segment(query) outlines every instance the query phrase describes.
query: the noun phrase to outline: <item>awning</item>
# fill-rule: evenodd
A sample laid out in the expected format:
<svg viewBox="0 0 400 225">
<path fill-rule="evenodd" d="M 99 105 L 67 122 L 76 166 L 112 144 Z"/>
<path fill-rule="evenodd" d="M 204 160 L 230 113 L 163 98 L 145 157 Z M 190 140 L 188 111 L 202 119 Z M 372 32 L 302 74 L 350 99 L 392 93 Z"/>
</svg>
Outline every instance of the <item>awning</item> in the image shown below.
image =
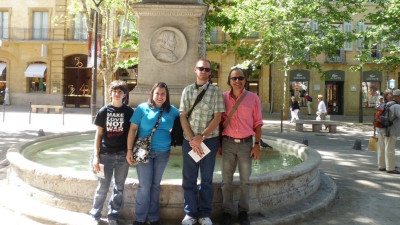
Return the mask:
<svg viewBox="0 0 400 225">
<path fill-rule="evenodd" d="M 6 67 L 6 63 L 0 63 L 0 76 L 2 76 L 3 72 Z"/>
<path fill-rule="evenodd" d="M 44 73 L 46 69 L 47 69 L 46 64 L 30 64 L 27 68 L 25 72 L 25 77 L 35 77 L 42 78 L 44 77 Z"/>
</svg>

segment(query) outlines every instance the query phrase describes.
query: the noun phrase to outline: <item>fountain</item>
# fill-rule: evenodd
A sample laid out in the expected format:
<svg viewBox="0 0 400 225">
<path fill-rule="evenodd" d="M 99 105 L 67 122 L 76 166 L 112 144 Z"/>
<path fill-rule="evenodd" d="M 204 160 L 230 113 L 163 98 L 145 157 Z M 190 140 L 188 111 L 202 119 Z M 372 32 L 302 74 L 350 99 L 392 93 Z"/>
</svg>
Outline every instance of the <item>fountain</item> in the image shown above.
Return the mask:
<svg viewBox="0 0 400 225">
<path fill-rule="evenodd" d="M 42 137 L 35 140 L 20 143 L 9 149 L 7 157 L 10 162 L 11 168 L 9 175 L 9 186 L 15 191 L 29 199 L 54 208 L 85 214 L 90 210 L 97 182 L 95 177 L 89 170 L 89 158 L 91 147 L 86 152 L 86 158 L 78 144 L 82 142 L 92 142 L 94 133 L 90 132 L 79 133 L 74 132 Z M 250 213 L 258 213 L 262 210 L 270 210 L 287 206 L 307 198 L 318 190 L 321 182 L 321 174 L 318 167 L 321 160 L 320 155 L 314 150 L 302 144 L 282 139 L 276 139 L 268 138 L 266 142 L 281 154 L 287 154 L 300 159 L 302 163 L 282 169 L 273 169 L 268 172 L 262 171 L 253 173 L 250 184 Z M 183 195 L 181 185 L 181 179 L 174 175 L 165 175 L 161 184 L 161 218 L 167 220 L 175 220 L 183 217 Z M 59 165 L 59 160 L 66 162 L 71 166 L 50 167 L 28 159 L 34 157 L 40 161 L 37 156 L 41 157 L 39 151 L 51 148 L 62 143 L 72 143 L 79 156 L 72 156 L 76 159 L 64 158 L 65 152 L 51 152 L 54 157 L 53 164 Z M 121 216 L 133 219 L 134 204 L 138 181 L 133 175 L 129 175 L 125 187 L 125 206 Z M 220 166 L 216 166 L 216 174 L 214 182 L 213 216 L 217 216 L 221 211 L 222 196 L 221 191 L 221 176 L 217 174 Z M 235 190 L 236 198 L 239 190 Z M 174 162 L 169 164 L 174 168 Z"/>
</svg>

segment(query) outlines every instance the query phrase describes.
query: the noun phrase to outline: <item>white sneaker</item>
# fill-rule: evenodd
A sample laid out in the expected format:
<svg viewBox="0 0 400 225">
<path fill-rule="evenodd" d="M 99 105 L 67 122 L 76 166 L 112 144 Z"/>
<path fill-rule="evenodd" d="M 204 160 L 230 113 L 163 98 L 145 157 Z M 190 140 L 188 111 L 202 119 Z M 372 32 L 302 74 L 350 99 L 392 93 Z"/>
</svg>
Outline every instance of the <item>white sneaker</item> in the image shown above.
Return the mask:
<svg viewBox="0 0 400 225">
<path fill-rule="evenodd" d="M 197 223 L 197 219 L 194 218 L 188 215 L 185 215 L 185 216 L 182 221 L 181 224 L 184 225 L 193 225 Z"/>
<path fill-rule="evenodd" d="M 213 224 L 210 218 L 208 217 L 203 217 L 199 219 L 199 223 L 202 225 L 212 225 Z"/>
</svg>

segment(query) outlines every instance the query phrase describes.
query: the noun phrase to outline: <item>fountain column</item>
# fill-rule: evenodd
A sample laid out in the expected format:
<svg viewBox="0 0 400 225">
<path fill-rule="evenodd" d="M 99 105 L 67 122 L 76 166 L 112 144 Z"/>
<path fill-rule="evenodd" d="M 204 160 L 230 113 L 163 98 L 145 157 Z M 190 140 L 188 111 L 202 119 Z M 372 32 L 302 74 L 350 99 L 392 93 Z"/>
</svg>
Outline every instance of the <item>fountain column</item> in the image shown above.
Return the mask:
<svg viewBox="0 0 400 225">
<path fill-rule="evenodd" d="M 207 10 L 207 6 L 202 3 L 198 0 L 144 0 L 140 3 L 134 4 L 132 7 L 137 17 L 137 28 L 139 32 L 139 48 L 138 83 L 134 90 L 130 93 L 130 104 L 135 106 L 147 100 L 149 91 L 154 83 L 162 81 L 168 85 L 170 92 L 171 103 L 178 107 L 182 91 L 185 86 L 195 81 L 194 66 L 199 57 L 200 40 L 200 27 L 201 19 Z"/>
</svg>

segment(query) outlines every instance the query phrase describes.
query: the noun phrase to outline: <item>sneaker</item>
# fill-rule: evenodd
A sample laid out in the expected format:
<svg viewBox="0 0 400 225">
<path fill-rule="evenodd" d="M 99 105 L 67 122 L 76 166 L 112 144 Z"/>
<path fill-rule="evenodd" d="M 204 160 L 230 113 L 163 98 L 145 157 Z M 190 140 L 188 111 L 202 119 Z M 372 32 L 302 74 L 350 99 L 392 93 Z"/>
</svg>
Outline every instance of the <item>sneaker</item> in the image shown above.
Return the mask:
<svg viewBox="0 0 400 225">
<path fill-rule="evenodd" d="M 386 168 L 380 168 L 377 170 L 382 171 L 386 171 Z"/>
<path fill-rule="evenodd" d="M 158 221 L 152 221 L 154 222 L 150 222 L 149 221 L 150 225 L 160 225 L 160 222 Z"/>
<path fill-rule="evenodd" d="M 199 219 L 199 223 L 202 225 L 212 225 L 213 224 L 210 218 L 208 217 L 203 217 Z"/>
<path fill-rule="evenodd" d="M 224 212 L 222 215 L 221 225 L 232 225 L 232 215 L 229 213 Z"/>
<path fill-rule="evenodd" d="M 250 225 L 250 223 L 247 212 L 243 211 L 239 213 L 238 216 L 239 224 L 242 225 Z"/>
<path fill-rule="evenodd" d="M 117 220 L 108 220 L 108 224 L 111 225 L 118 225 L 118 224 Z"/>
<path fill-rule="evenodd" d="M 181 224 L 184 225 L 193 225 L 197 223 L 197 219 L 194 218 L 188 215 L 186 215 L 182 221 Z"/>
</svg>

